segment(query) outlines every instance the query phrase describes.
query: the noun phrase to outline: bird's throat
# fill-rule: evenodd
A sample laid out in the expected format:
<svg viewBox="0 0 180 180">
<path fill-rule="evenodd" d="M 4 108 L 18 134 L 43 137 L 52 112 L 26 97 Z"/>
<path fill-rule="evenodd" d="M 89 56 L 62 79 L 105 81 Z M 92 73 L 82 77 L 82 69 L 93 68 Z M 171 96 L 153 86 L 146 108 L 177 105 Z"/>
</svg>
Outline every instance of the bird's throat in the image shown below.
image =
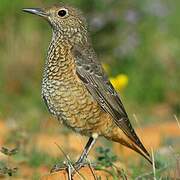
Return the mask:
<svg viewBox="0 0 180 180">
<path fill-rule="evenodd" d="M 48 49 L 48 53 L 46 62 L 45 66 L 44 77 L 45 78 L 49 80 L 58 80 L 66 78 L 68 76 L 73 73 L 74 65 L 73 58 L 71 54 L 71 51 L 72 47 L 69 42 L 64 39 L 62 38 L 64 37 L 59 36 L 59 38 L 53 38 L 50 44 Z"/>
</svg>

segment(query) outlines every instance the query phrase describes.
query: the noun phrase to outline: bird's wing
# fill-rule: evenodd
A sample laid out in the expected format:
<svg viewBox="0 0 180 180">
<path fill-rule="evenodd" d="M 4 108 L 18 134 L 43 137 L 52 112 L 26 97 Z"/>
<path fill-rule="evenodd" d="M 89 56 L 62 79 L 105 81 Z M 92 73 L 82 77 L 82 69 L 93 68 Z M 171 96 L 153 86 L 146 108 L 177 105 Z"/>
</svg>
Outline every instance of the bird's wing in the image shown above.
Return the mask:
<svg viewBox="0 0 180 180">
<path fill-rule="evenodd" d="M 118 127 L 145 153 L 149 158 L 149 155 L 147 151 L 139 139 L 134 130 L 130 122 L 127 114 L 122 103 L 118 94 L 113 87 L 102 67 L 102 66 L 98 61 L 92 48 L 90 48 L 86 50 L 82 49 L 79 47 L 74 47 L 73 50 L 73 55 L 75 58 L 76 68 L 76 72 L 79 78 L 83 82 L 90 93 L 95 99 L 104 111 L 110 114 L 113 118 Z"/>
</svg>

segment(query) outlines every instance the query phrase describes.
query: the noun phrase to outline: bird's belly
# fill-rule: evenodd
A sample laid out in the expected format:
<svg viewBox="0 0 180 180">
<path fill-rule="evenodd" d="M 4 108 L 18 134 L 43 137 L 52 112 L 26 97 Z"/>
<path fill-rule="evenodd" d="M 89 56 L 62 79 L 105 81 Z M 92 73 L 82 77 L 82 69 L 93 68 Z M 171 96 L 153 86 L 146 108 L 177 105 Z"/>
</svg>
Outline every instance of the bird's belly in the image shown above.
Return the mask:
<svg viewBox="0 0 180 180">
<path fill-rule="evenodd" d="M 46 86 L 46 90 L 44 90 L 43 95 L 43 96 L 50 111 L 52 113 L 57 116 L 59 120 L 61 120 L 65 125 L 78 132 L 87 135 L 89 135 L 95 132 L 95 133 L 102 134 L 101 131 L 105 131 L 104 126 L 108 123 L 109 125 L 109 119 L 107 113 L 104 112 L 98 104 L 89 93 L 84 85 L 74 79 L 71 83 L 71 81 L 63 82 L 59 83 L 62 85 L 54 86 L 51 83 L 51 88 Z"/>
</svg>

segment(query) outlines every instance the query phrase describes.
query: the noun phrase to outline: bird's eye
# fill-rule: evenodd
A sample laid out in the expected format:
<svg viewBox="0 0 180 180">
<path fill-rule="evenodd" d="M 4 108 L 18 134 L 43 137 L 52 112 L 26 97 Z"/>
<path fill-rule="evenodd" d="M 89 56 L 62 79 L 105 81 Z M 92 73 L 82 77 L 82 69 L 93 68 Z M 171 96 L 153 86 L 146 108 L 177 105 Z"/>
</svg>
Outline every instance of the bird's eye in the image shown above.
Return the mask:
<svg viewBox="0 0 180 180">
<path fill-rule="evenodd" d="M 66 9 L 62 9 L 58 11 L 58 15 L 61 17 L 63 17 L 67 15 L 67 10 Z"/>
</svg>

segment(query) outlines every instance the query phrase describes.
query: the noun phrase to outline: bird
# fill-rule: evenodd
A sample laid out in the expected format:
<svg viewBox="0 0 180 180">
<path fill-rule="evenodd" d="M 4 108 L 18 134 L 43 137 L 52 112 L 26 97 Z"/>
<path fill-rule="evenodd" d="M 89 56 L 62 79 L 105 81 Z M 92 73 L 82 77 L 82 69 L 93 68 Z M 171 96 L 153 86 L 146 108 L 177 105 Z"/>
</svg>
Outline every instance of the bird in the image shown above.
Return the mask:
<svg viewBox="0 0 180 180">
<path fill-rule="evenodd" d="M 75 168 L 79 169 L 82 167 L 87 156 L 99 137 L 102 136 L 111 141 L 116 142 L 133 150 L 143 156 L 146 160 L 152 164 L 151 156 L 150 155 L 136 133 L 130 121 L 119 94 L 114 88 L 110 81 L 99 60 L 93 47 L 89 33 L 88 26 L 86 19 L 82 12 L 78 9 L 72 6 L 60 3 L 60 4 L 44 8 L 24 8 L 23 11 L 40 16 L 48 22 L 52 30 L 52 39 L 49 46 L 45 63 L 42 81 L 42 97 L 50 113 L 66 126 L 76 132 L 89 137 L 89 139 L 79 158 L 75 164 Z"/>
</svg>

